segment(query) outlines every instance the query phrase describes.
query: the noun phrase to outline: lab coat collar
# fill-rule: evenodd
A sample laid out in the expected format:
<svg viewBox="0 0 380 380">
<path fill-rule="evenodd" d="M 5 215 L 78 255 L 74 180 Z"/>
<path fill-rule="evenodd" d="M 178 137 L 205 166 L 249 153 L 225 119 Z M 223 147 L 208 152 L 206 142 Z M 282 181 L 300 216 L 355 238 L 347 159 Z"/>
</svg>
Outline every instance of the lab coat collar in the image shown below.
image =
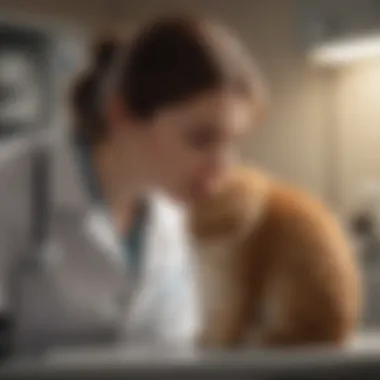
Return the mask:
<svg viewBox="0 0 380 380">
<path fill-rule="evenodd" d="M 120 237 L 115 230 L 108 213 L 101 205 L 96 205 L 92 200 L 82 176 L 78 153 L 75 146 L 71 143 L 67 143 L 65 150 L 66 156 L 65 160 L 66 166 L 63 172 L 67 173 L 66 179 L 70 182 L 69 207 L 73 207 L 83 215 L 83 226 L 85 234 L 98 246 L 105 252 L 125 266 L 127 260 Z M 161 238 L 163 230 L 166 230 L 166 224 L 171 218 L 173 208 L 170 201 L 163 195 L 156 193 L 150 193 L 147 200 L 149 209 L 149 214 L 145 234 L 144 241 L 141 248 L 143 257 L 142 267 L 144 271 L 155 265 L 156 260 L 151 253 L 158 250 L 153 246 L 157 244 L 156 240 Z"/>
<path fill-rule="evenodd" d="M 73 143 L 69 140 L 65 140 L 60 142 L 56 145 L 57 155 L 57 161 L 54 174 L 58 177 L 53 182 L 57 184 L 57 194 L 59 194 L 57 201 L 60 206 L 61 207 L 83 212 L 85 214 L 93 210 L 93 207 L 90 195 L 85 187 L 85 183 L 83 179 L 79 160 L 79 156 Z"/>
<path fill-rule="evenodd" d="M 121 260 L 123 259 L 120 244 L 119 238 L 115 232 L 107 212 L 99 205 L 94 204 L 86 186 L 80 164 L 80 157 L 76 147 L 70 139 L 62 143 L 63 149 L 59 155 L 60 161 L 56 169 L 58 177 L 57 179 L 58 187 L 57 191 L 61 194 L 58 200 L 60 207 L 71 210 L 76 214 L 81 215 L 84 232 L 88 237 L 106 252 Z M 64 173 L 64 178 L 62 178 L 62 173 Z"/>
<path fill-rule="evenodd" d="M 101 207 L 94 204 L 83 180 L 78 156 L 74 146 L 71 142 L 67 142 L 62 156 L 64 160 L 64 166 L 59 169 L 57 175 L 62 177 L 64 172 L 64 178 L 60 178 L 62 187 L 66 187 L 66 205 L 74 209 L 76 213 L 80 212 L 83 217 L 83 225 L 85 233 L 99 246 L 104 250 L 125 264 L 125 257 L 120 237 L 116 232 L 109 218 L 108 212 Z M 158 192 L 151 192 L 148 196 L 148 200 L 149 213 L 142 250 L 144 256 L 142 266 L 151 266 L 145 261 L 162 261 L 163 257 L 155 258 L 150 253 L 158 251 L 157 246 L 162 246 L 168 238 L 175 240 L 180 231 L 184 215 L 182 208 L 163 194 Z"/>
<path fill-rule="evenodd" d="M 119 237 L 117 235 L 105 211 L 98 208 L 94 208 L 86 213 L 84 220 L 84 226 L 86 234 L 95 242 L 102 247 L 105 251 L 113 254 L 114 255 L 117 253 L 116 257 L 121 260 L 123 259 L 122 250 Z"/>
</svg>

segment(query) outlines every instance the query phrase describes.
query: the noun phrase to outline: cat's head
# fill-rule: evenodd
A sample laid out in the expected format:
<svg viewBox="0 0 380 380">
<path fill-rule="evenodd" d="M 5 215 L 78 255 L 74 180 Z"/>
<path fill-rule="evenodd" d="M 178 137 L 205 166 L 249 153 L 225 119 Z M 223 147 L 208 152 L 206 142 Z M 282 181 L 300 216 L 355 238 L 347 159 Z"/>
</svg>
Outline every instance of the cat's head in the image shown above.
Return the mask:
<svg viewBox="0 0 380 380">
<path fill-rule="evenodd" d="M 212 192 L 191 204 L 189 215 L 189 226 L 192 237 L 197 243 L 208 243 L 218 241 L 229 241 L 234 240 L 251 228 L 253 229 L 255 221 L 260 213 L 265 199 L 268 187 L 268 180 L 261 174 L 250 169 L 244 168 L 239 168 L 231 171 L 222 179 Z"/>
</svg>

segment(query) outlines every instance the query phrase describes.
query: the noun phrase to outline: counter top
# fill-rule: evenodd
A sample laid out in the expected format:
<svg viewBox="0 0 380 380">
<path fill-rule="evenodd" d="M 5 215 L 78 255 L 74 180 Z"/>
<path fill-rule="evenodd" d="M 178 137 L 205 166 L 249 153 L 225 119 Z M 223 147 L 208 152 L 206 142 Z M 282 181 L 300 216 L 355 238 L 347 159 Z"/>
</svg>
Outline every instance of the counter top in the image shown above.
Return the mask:
<svg viewBox="0 0 380 380">
<path fill-rule="evenodd" d="M 231 353 L 213 352 L 197 352 L 189 349 L 176 347 L 129 347 L 121 346 L 104 349 L 96 349 L 92 348 L 69 351 L 52 351 L 37 359 L 21 360 L 5 363 L 0 371 L 0 378 L 14 379 L 18 378 L 29 379 L 59 378 L 63 379 L 75 376 L 86 378 L 117 378 L 140 377 L 152 379 L 176 374 L 175 378 L 185 377 L 201 379 L 203 375 L 208 378 L 212 375 L 229 378 L 245 377 L 263 379 L 289 378 L 294 379 L 320 379 L 327 375 L 343 379 L 359 378 L 359 375 L 367 379 L 378 378 L 380 371 L 380 332 L 369 332 L 359 334 L 354 340 L 351 345 L 343 350 L 320 349 L 275 351 L 236 351 Z"/>
</svg>

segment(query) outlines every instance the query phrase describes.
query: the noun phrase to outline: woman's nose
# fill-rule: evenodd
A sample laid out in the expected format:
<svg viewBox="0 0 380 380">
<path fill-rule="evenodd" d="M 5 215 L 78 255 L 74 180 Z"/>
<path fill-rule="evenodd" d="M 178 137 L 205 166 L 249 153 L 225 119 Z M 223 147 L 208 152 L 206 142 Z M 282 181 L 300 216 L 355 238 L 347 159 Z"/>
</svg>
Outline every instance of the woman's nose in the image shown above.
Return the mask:
<svg viewBox="0 0 380 380">
<path fill-rule="evenodd" d="M 205 188 L 209 189 L 210 190 L 216 187 L 220 181 L 220 180 L 228 170 L 231 164 L 227 161 L 216 161 L 218 162 L 214 162 L 207 167 L 203 174 L 203 178 L 202 182 L 204 183 Z"/>
</svg>

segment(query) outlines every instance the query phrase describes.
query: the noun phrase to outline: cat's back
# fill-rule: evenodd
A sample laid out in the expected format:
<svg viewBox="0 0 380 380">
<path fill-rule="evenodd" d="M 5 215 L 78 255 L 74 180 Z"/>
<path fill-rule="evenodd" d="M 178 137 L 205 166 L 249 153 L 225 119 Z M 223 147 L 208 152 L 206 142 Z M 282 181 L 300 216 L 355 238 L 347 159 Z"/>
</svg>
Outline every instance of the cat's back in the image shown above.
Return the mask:
<svg viewBox="0 0 380 380">
<path fill-rule="evenodd" d="M 267 199 L 266 208 L 260 228 L 256 233 L 256 248 L 271 260 L 272 275 L 276 273 L 287 278 L 299 286 L 303 285 L 307 289 L 313 286 L 320 290 L 316 294 L 325 288 L 331 299 L 340 299 L 347 309 L 357 310 L 361 292 L 360 281 L 360 275 L 355 253 L 336 218 L 320 200 L 314 198 L 301 190 L 277 182 L 272 187 Z"/>
<path fill-rule="evenodd" d="M 352 251 L 347 238 L 333 213 L 318 199 L 297 188 L 278 182 L 273 182 L 270 189 L 267 194 L 265 211 L 263 214 L 262 229 L 276 237 L 276 241 L 284 247 L 292 246 L 293 250 L 296 246 L 300 248 L 308 248 L 308 252 L 313 247 L 321 249 L 332 250 L 348 256 L 352 256 Z"/>
</svg>

